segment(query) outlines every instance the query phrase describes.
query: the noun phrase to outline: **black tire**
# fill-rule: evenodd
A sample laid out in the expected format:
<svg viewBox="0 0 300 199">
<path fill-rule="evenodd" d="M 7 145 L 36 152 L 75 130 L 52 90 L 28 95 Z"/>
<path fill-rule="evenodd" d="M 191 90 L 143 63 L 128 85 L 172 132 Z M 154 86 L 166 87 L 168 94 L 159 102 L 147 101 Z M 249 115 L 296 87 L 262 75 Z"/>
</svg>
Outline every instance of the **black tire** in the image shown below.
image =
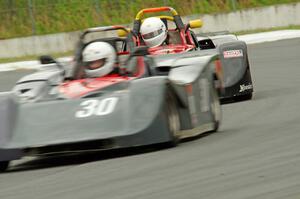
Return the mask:
<svg viewBox="0 0 300 199">
<path fill-rule="evenodd" d="M 244 95 L 244 99 L 247 100 L 251 100 L 253 96 L 253 93 L 248 93 L 250 94 Z"/>
<path fill-rule="evenodd" d="M 0 161 L 0 172 L 3 172 L 7 170 L 9 165 L 9 161 Z"/>
<path fill-rule="evenodd" d="M 216 89 L 213 89 L 212 96 L 212 101 L 211 105 L 212 109 L 213 119 L 214 125 L 213 132 L 216 132 L 219 128 L 222 116 L 221 106 L 218 94 L 217 93 Z"/>
<path fill-rule="evenodd" d="M 174 96 L 171 92 L 167 92 L 165 108 L 165 112 L 168 125 L 168 129 L 170 133 L 171 140 L 169 143 L 170 147 L 174 147 L 178 145 L 179 141 L 178 131 L 180 130 L 180 121 L 179 114 L 175 97 Z"/>
</svg>

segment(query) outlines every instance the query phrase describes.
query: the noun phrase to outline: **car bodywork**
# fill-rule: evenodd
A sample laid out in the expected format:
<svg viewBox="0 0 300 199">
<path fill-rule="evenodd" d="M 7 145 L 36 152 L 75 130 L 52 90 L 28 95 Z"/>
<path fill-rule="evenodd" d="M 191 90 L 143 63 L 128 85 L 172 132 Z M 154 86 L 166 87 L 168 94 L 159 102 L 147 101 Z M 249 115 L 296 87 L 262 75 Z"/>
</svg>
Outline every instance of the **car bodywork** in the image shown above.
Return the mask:
<svg viewBox="0 0 300 199">
<path fill-rule="evenodd" d="M 223 100 L 247 100 L 252 98 L 253 86 L 250 69 L 249 59 L 248 55 L 247 46 L 244 41 L 239 41 L 236 36 L 226 31 L 222 31 L 224 32 L 219 32 L 202 34 L 198 35 L 197 38 L 201 51 L 205 51 L 212 54 L 216 53 L 219 54 L 220 62 L 222 67 L 223 77 L 223 92 L 221 92 L 220 98 Z"/>
<path fill-rule="evenodd" d="M 86 78 L 82 72 L 80 63 L 82 58 L 80 53 L 88 43 L 96 41 L 104 41 L 113 45 L 117 41 L 128 42 L 123 38 L 102 38 L 87 42 L 82 41 L 85 36 L 81 37 L 75 57 L 76 62 L 70 73 L 66 71 L 63 66 L 53 60 L 52 66 L 47 70 L 37 72 L 24 77 L 18 81 L 12 92 L 0 94 L 0 115 L 2 122 L 0 129 L 0 148 L 5 155 L 0 153 L 0 167 L 3 172 L 7 168 L 9 161 L 28 155 L 44 155 L 96 149 L 109 149 L 147 145 L 167 142 L 175 144 L 178 139 L 197 135 L 204 132 L 217 130 L 221 119 L 221 111 L 211 68 L 217 58 L 211 55 L 203 56 L 196 51 L 188 52 L 177 57 L 169 67 L 168 73 L 164 75 L 158 75 L 150 71 L 156 71 L 157 66 L 154 59 L 146 55 L 147 49 L 139 47 L 124 51 L 124 47 L 117 51 L 119 57 L 126 55 L 125 62 L 116 61 L 117 67 L 123 69 L 116 74 L 97 78 Z M 88 29 L 83 35 L 92 32 L 122 29 L 122 26 Z M 12 150 L 20 153 L 16 155 L 7 152 Z"/>
<path fill-rule="evenodd" d="M 135 19 L 132 32 L 136 36 L 137 46 L 145 45 L 140 34 L 140 27 L 143 19 L 143 15 L 147 13 L 166 12 L 166 11 L 170 12 L 172 16 L 156 16 L 164 21 L 167 27 L 169 27 L 167 21 L 172 21 L 175 25 L 175 29 L 168 29 L 168 38 L 167 45 L 163 45 L 158 47 L 150 48 L 149 53 L 153 55 L 172 54 L 178 54 L 190 51 L 201 51 L 203 55 L 218 55 L 220 60 L 221 61 L 212 68 L 215 73 L 216 84 L 219 89 L 219 93 L 221 100 L 242 100 L 251 99 L 253 91 L 253 87 L 252 82 L 248 57 L 247 47 L 246 43 L 242 41 L 238 41 L 236 36 L 226 32 L 222 32 L 211 34 L 202 34 L 197 36 L 190 28 L 198 28 L 202 26 L 202 20 L 197 20 L 191 21 L 185 25 L 180 16 L 175 9 L 168 7 L 160 7 L 158 8 L 149 8 L 139 11 Z"/>
</svg>

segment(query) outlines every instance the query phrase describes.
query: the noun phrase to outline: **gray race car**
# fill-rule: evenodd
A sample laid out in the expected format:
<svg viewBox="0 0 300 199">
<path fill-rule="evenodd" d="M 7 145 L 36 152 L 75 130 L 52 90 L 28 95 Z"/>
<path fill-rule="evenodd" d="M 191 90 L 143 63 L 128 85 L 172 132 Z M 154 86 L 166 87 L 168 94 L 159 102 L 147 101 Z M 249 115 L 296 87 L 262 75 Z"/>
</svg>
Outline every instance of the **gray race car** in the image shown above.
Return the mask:
<svg viewBox="0 0 300 199">
<path fill-rule="evenodd" d="M 249 60 L 248 56 L 247 47 L 246 43 L 238 40 L 236 36 L 226 31 L 218 32 L 202 34 L 197 35 L 198 44 L 201 51 L 205 51 L 209 53 L 218 53 L 220 58 L 220 64 L 222 68 L 223 72 L 223 86 L 223 90 L 220 95 L 220 98 L 222 101 L 229 100 L 239 101 L 244 100 L 248 100 L 252 98 L 253 90 L 253 85 L 250 70 Z"/>
<path fill-rule="evenodd" d="M 53 62 L 47 68 L 24 77 L 17 82 L 12 92 L 0 93 L 0 171 L 4 171 L 8 168 L 9 162 L 27 155 L 45 155 L 95 149 L 109 149 L 147 145 L 159 143 L 170 143 L 174 146 L 181 139 L 210 131 L 217 131 L 221 120 L 221 111 L 218 96 L 214 82 L 214 74 L 211 69 L 217 59 L 218 55 L 204 55 L 197 51 L 183 53 L 174 59 L 164 55 L 156 57 L 147 56 L 149 50 L 145 47 L 136 47 L 123 51 L 116 46 L 116 42 L 130 42 L 127 38 L 107 38 L 94 40 L 107 42 L 116 49 L 118 59 L 116 64 L 121 70 L 107 76 L 96 78 L 85 78 L 80 68 L 82 59 L 80 54 L 86 45 L 95 41 L 80 42 L 75 59 L 77 63 L 70 69 L 76 73 L 69 73 L 64 66 L 49 57 L 43 57 L 41 61 L 45 63 Z M 166 59 L 171 60 L 167 74 L 161 75 L 156 73 L 158 66 L 156 62 Z M 91 29 L 84 33 L 119 29 L 123 27 L 104 27 Z"/>
<path fill-rule="evenodd" d="M 156 46 L 149 49 L 149 53 L 153 55 L 153 56 L 165 54 L 175 54 L 179 55 L 188 51 L 200 51 L 204 55 L 218 55 L 220 61 L 215 64 L 212 68 L 215 72 L 216 85 L 220 94 L 221 101 L 227 100 L 236 101 L 252 99 L 253 87 L 251 76 L 246 43 L 238 40 L 236 36 L 227 32 L 219 32 L 202 34 L 197 36 L 192 29 L 199 28 L 203 25 L 202 20 L 194 20 L 184 23 L 179 14 L 173 7 L 158 7 L 156 8 L 148 8 L 140 10 L 137 14 L 135 18 L 132 31 L 138 46 L 143 46 L 145 43 L 140 31 L 145 15 L 150 13 L 163 21 L 167 29 L 167 38 L 163 45 Z M 157 62 L 161 67 L 166 66 L 170 63 L 167 62 Z M 159 15 L 156 13 L 164 14 L 168 12 L 169 16 Z"/>
</svg>

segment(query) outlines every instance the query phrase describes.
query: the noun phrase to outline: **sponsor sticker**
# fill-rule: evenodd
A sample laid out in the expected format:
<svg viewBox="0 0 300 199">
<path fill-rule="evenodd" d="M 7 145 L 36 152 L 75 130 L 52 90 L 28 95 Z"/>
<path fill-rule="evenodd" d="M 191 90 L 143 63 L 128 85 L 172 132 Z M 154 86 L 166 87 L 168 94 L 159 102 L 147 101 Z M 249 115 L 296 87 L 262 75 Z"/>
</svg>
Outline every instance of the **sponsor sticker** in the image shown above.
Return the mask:
<svg viewBox="0 0 300 199">
<path fill-rule="evenodd" d="M 240 48 L 239 50 L 231 50 L 225 51 L 224 50 L 223 55 L 225 59 L 227 58 L 230 58 L 243 57 L 243 52 Z"/>
<path fill-rule="evenodd" d="M 240 89 L 239 92 L 243 92 L 247 90 L 249 90 L 253 88 L 252 84 L 246 85 L 242 84 L 244 85 L 240 85 Z"/>
</svg>

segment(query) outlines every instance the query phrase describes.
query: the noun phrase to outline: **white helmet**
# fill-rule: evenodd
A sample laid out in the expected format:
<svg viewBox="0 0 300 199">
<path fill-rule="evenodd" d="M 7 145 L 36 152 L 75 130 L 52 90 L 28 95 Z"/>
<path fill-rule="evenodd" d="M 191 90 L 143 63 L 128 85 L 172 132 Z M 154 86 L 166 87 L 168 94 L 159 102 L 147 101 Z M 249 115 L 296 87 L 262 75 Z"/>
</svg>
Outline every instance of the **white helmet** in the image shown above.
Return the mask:
<svg viewBox="0 0 300 199">
<path fill-rule="evenodd" d="M 160 19 L 156 17 L 152 17 L 145 19 L 141 26 L 140 31 L 141 35 L 147 46 L 152 47 L 156 47 L 160 45 L 164 42 L 167 37 L 167 31 L 166 26 L 161 19 Z"/>
<path fill-rule="evenodd" d="M 93 42 L 85 47 L 82 53 L 83 59 L 83 61 L 86 67 L 85 70 L 87 77 L 99 77 L 104 76 L 108 74 L 113 70 L 115 61 L 116 59 L 116 52 L 114 48 L 109 44 L 106 42 Z"/>
</svg>

